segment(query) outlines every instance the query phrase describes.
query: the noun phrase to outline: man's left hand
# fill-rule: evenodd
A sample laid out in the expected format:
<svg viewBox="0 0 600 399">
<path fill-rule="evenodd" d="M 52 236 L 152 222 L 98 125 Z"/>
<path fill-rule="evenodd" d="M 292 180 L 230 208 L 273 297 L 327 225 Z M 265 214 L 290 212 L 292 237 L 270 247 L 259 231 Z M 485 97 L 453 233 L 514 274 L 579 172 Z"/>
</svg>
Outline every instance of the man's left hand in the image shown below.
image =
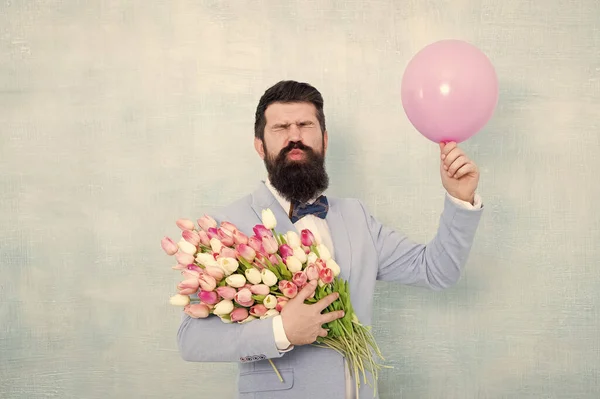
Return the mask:
<svg viewBox="0 0 600 399">
<path fill-rule="evenodd" d="M 460 200 L 473 204 L 476 190 L 478 185 L 479 177 L 479 171 L 475 163 L 466 156 L 462 149 L 460 149 L 454 141 L 447 143 L 440 143 L 440 158 L 441 156 L 440 170 L 442 183 L 448 194 Z"/>
</svg>

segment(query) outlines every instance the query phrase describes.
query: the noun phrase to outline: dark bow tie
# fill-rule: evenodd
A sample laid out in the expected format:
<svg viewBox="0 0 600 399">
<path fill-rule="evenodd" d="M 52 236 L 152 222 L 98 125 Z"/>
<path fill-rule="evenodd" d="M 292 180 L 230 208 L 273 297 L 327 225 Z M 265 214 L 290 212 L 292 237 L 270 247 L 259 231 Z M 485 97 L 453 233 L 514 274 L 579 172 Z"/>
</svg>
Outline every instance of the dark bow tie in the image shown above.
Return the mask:
<svg viewBox="0 0 600 399">
<path fill-rule="evenodd" d="M 329 207 L 328 201 L 326 197 L 322 195 L 323 196 L 318 197 L 314 203 L 310 204 L 303 203 L 296 201 L 292 201 L 292 211 L 290 219 L 292 223 L 295 223 L 303 217 L 311 214 L 325 220 Z"/>
</svg>

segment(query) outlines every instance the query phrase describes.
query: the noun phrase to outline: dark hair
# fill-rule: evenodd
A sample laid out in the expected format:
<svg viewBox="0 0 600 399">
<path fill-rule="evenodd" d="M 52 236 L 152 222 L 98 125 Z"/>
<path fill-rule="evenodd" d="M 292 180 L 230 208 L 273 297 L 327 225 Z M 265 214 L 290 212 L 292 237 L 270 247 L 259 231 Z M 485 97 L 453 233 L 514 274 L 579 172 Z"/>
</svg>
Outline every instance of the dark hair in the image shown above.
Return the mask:
<svg viewBox="0 0 600 399">
<path fill-rule="evenodd" d="M 316 109 L 316 116 L 320 125 L 322 133 L 326 130 L 325 123 L 325 117 L 323 111 L 323 106 L 324 102 L 321 93 L 310 84 L 287 80 L 289 81 L 281 81 L 266 90 L 259 102 L 256 110 L 254 130 L 255 130 L 255 137 L 264 140 L 264 131 L 266 124 L 265 111 L 270 104 L 278 102 L 284 103 L 305 102 L 312 103 Z"/>
</svg>

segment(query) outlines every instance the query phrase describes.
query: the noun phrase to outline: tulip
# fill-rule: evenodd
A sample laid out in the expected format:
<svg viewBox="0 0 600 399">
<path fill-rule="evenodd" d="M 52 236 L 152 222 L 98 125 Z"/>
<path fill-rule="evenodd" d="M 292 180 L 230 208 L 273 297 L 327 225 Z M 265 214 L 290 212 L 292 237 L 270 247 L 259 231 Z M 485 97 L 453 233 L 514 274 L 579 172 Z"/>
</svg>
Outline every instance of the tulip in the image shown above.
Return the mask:
<svg viewBox="0 0 600 399">
<path fill-rule="evenodd" d="M 204 230 L 200 230 L 198 233 L 200 240 L 200 244 L 204 246 L 209 246 L 210 244 L 210 239 L 208 235 Z"/>
<path fill-rule="evenodd" d="M 248 241 L 248 245 L 256 252 L 261 252 L 263 251 L 262 242 L 262 238 L 257 237 L 255 236 L 251 236 Z"/>
<path fill-rule="evenodd" d="M 177 264 L 176 265 L 171 267 L 173 270 L 182 270 L 186 269 L 187 265 L 186 265 L 179 263 Z"/>
<path fill-rule="evenodd" d="M 309 247 L 313 245 L 315 242 L 315 238 L 313 234 L 310 230 L 304 228 L 301 232 L 301 241 L 302 245 Z"/>
<path fill-rule="evenodd" d="M 286 260 L 286 265 L 289 271 L 293 273 L 295 273 L 301 270 L 302 270 L 302 263 L 294 256 L 289 256 Z"/>
<path fill-rule="evenodd" d="M 264 268 L 261 272 L 261 274 L 262 282 L 269 287 L 274 286 L 277 282 L 277 278 L 275 274 L 268 269 Z"/>
<path fill-rule="evenodd" d="M 326 263 L 323 259 L 317 259 L 317 262 L 316 260 L 315 265 L 318 267 L 319 273 L 322 269 L 327 268 Z"/>
<path fill-rule="evenodd" d="M 310 263 L 315 263 L 318 258 L 316 254 L 313 252 L 309 252 L 307 255 L 307 263 L 312 264 Z"/>
<path fill-rule="evenodd" d="M 308 281 L 308 277 L 305 271 L 299 271 L 295 273 L 294 274 L 292 280 L 295 285 L 300 288 L 304 286 L 307 282 Z"/>
<path fill-rule="evenodd" d="M 230 300 L 234 300 L 235 296 L 237 293 L 236 289 L 232 287 L 228 286 L 222 286 L 216 288 L 216 292 L 224 299 Z"/>
<path fill-rule="evenodd" d="M 201 229 L 206 232 L 211 228 L 216 228 L 217 226 L 217 222 L 211 217 L 207 215 L 204 215 L 203 217 L 197 220 L 197 222 Z"/>
<path fill-rule="evenodd" d="M 278 302 L 275 308 L 278 312 L 281 312 L 283 308 L 288 302 L 289 301 L 288 298 L 283 297 L 279 297 L 277 298 Z"/>
<path fill-rule="evenodd" d="M 200 243 L 200 238 L 199 233 L 193 230 L 183 230 L 182 235 L 183 239 L 195 246 L 197 247 Z"/>
<path fill-rule="evenodd" d="M 284 244 L 279 247 L 279 253 L 282 258 L 285 259 L 288 257 L 293 255 L 294 253 L 294 251 L 291 246 L 287 244 Z"/>
<path fill-rule="evenodd" d="M 198 280 L 199 280 L 200 287 L 205 291 L 213 291 L 216 287 L 217 283 L 215 278 L 207 274 L 204 274 L 199 276 Z"/>
<path fill-rule="evenodd" d="M 249 316 L 248 311 L 246 308 L 236 308 L 230 314 L 232 323 L 233 322 L 239 322 L 245 319 Z"/>
<path fill-rule="evenodd" d="M 271 294 L 270 294 L 266 296 L 263 301 L 263 305 L 268 309 L 273 309 L 275 308 L 277 304 L 277 300 L 275 296 Z"/>
<path fill-rule="evenodd" d="M 179 294 L 184 295 L 189 295 L 193 294 L 197 292 L 199 287 L 199 282 L 198 278 L 190 278 L 185 280 L 184 280 L 178 284 L 177 288 L 179 292 Z"/>
<path fill-rule="evenodd" d="M 245 270 L 245 274 L 247 281 L 254 285 L 259 284 L 261 283 L 262 279 L 261 274 L 259 270 L 255 268 L 250 268 Z"/>
<path fill-rule="evenodd" d="M 246 235 L 238 230 L 237 230 L 233 233 L 234 243 L 237 245 L 243 244 L 247 244 L 249 239 Z"/>
<path fill-rule="evenodd" d="M 203 271 L 201 268 L 194 264 L 188 264 L 185 269 L 185 272 L 183 273 L 188 273 L 192 274 L 196 277 L 198 277 Z"/>
<path fill-rule="evenodd" d="M 190 254 L 183 252 L 179 252 L 175 254 L 175 257 L 178 263 L 185 265 L 192 264 L 194 263 L 194 256 Z"/>
<path fill-rule="evenodd" d="M 264 315 L 259 318 L 261 319 L 265 319 L 279 315 L 279 312 L 275 309 L 269 309 Z"/>
<path fill-rule="evenodd" d="M 262 224 L 268 229 L 273 229 L 276 227 L 277 223 L 274 213 L 269 209 L 265 209 L 263 210 L 262 211 L 262 216 L 261 214 Z"/>
<path fill-rule="evenodd" d="M 225 299 L 217 303 L 213 309 L 213 314 L 214 314 L 218 316 L 223 316 L 228 315 L 232 312 L 234 308 L 234 303 L 230 300 Z"/>
<path fill-rule="evenodd" d="M 222 246 L 220 253 L 219 252 L 219 257 L 230 258 L 234 258 L 234 259 L 238 257 L 238 253 L 236 249 L 224 246 L 223 248 Z"/>
<path fill-rule="evenodd" d="M 328 284 L 332 283 L 334 278 L 333 272 L 330 268 L 325 268 L 321 270 L 319 275 L 320 279 L 323 283 Z"/>
<path fill-rule="evenodd" d="M 225 281 L 230 286 L 236 288 L 240 288 L 244 286 L 246 282 L 246 280 L 244 276 L 240 274 L 233 274 L 229 276 L 228 276 Z"/>
<path fill-rule="evenodd" d="M 232 235 L 229 235 L 229 233 L 222 229 L 218 229 L 217 234 L 217 238 L 221 241 L 222 245 L 227 246 L 233 246 L 234 242 L 234 239 Z"/>
<path fill-rule="evenodd" d="M 217 228 L 214 228 L 212 227 L 207 230 L 207 235 L 209 238 L 210 239 L 214 238 L 218 238 L 218 232 Z"/>
<path fill-rule="evenodd" d="M 227 258 L 224 257 L 217 259 L 217 265 L 222 269 L 226 276 L 228 276 L 236 272 L 239 266 L 239 264 L 237 260 L 233 258 Z"/>
<path fill-rule="evenodd" d="M 201 291 L 199 295 L 199 298 L 203 303 L 211 305 L 217 304 L 216 303 L 220 300 L 216 291 Z"/>
<path fill-rule="evenodd" d="M 276 253 L 278 249 L 278 245 L 276 240 L 275 237 L 271 236 L 269 237 L 263 237 L 262 242 L 263 247 L 266 253 L 268 254 L 272 254 Z"/>
<path fill-rule="evenodd" d="M 323 244 L 319 244 L 317 247 L 318 253 L 319 253 L 319 257 L 325 261 L 329 260 L 331 257 L 331 255 L 327 247 Z"/>
<path fill-rule="evenodd" d="M 212 277 L 218 282 L 220 282 L 224 277 L 224 273 L 222 269 L 220 267 L 210 266 L 211 267 L 207 267 L 204 269 L 205 273 Z"/>
<path fill-rule="evenodd" d="M 265 314 L 268 310 L 263 304 L 259 304 L 252 306 L 250 309 L 250 314 L 254 316 L 259 317 Z"/>
<path fill-rule="evenodd" d="M 200 303 L 198 304 L 194 304 L 185 306 L 184 311 L 186 314 L 193 318 L 205 318 L 209 316 L 210 310 L 205 304 Z"/>
<path fill-rule="evenodd" d="M 301 243 L 301 240 L 298 234 L 294 231 L 288 231 L 285 236 L 288 245 L 292 248 L 300 247 Z"/>
<path fill-rule="evenodd" d="M 213 253 L 220 253 L 221 250 L 223 246 L 222 242 L 217 238 L 211 238 L 210 241 L 210 245 Z"/>
<path fill-rule="evenodd" d="M 177 244 L 180 249 L 185 253 L 187 253 L 191 255 L 194 255 L 197 251 L 197 247 L 194 245 L 183 239 L 181 239 Z"/>
<path fill-rule="evenodd" d="M 184 280 L 191 279 L 198 279 L 200 275 L 200 273 L 194 270 L 188 270 L 187 267 L 191 266 L 189 265 L 185 267 L 187 268 L 186 269 L 182 270 L 181 274 L 182 274 Z"/>
<path fill-rule="evenodd" d="M 233 236 L 234 232 L 238 230 L 236 226 L 229 222 L 225 221 L 221 223 L 220 228 L 227 233 L 228 233 L 229 236 Z"/>
<path fill-rule="evenodd" d="M 221 316 L 219 316 L 222 322 L 226 324 L 230 324 L 234 323 L 232 322 L 229 314 Z"/>
<path fill-rule="evenodd" d="M 305 270 L 308 280 L 313 281 L 318 280 L 319 278 L 319 270 L 316 264 L 309 264 L 309 265 Z"/>
<path fill-rule="evenodd" d="M 250 307 L 254 304 L 254 300 L 252 297 L 252 292 L 247 288 L 243 288 L 237 292 L 234 298 L 235 301 L 242 306 L 246 307 Z"/>
<path fill-rule="evenodd" d="M 263 284 L 257 284 L 250 287 L 251 292 L 255 295 L 267 295 L 270 293 L 270 289 L 267 285 Z"/>
<path fill-rule="evenodd" d="M 190 304 L 190 297 L 186 295 L 179 294 L 175 294 L 177 295 L 172 296 L 169 301 L 171 305 L 184 307 Z"/>
<path fill-rule="evenodd" d="M 186 219 L 179 219 L 176 221 L 176 225 L 182 230 L 194 230 L 195 226 L 193 222 L 193 221 Z"/>
<path fill-rule="evenodd" d="M 303 251 L 300 247 L 296 247 L 295 249 L 294 247 L 294 255 L 302 264 L 306 262 L 307 260 L 307 255 L 304 250 Z"/>
<path fill-rule="evenodd" d="M 177 253 L 178 251 L 178 247 L 176 243 L 168 237 L 164 237 L 161 241 L 161 246 L 167 255 L 171 256 Z"/>
<path fill-rule="evenodd" d="M 326 263 L 327 268 L 331 269 L 333 273 L 333 274 L 336 278 L 341 272 L 340 266 L 336 263 L 334 259 L 330 258 L 332 259 L 327 260 Z"/>
<path fill-rule="evenodd" d="M 237 250 L 240 256 L 244 258 L 245 260 L 252 263 L 256 255 L 256 251 L 250 246 L 246 244 L 240 244 L 237 246 Z"/>
<path fill-rule="evenodd" d="M 281 258 L 280 258 L 275 254 L 271 254 L 268 259 L 272 265 L 279 265 L 277 264 L 281 263 Z"/>
<path fill-rule="evenodd" d="M 279 289 L 286 297 L 290 298 L 290 299 L 295 297 L 298 293 L 298 288 L 295 284 L 291 282 L 286 280 L 283 280 L 279 282 Z"/>
<path fill-rule="evenodd" d="M 254 229 L 253 227 L 253 233 L 254 231 L 256 237 L 262 240 L 262 238 L 266 237 L 270 237 L 274 234 L 267 228 L 263 225 L 255 225 Z"/>
</svg>

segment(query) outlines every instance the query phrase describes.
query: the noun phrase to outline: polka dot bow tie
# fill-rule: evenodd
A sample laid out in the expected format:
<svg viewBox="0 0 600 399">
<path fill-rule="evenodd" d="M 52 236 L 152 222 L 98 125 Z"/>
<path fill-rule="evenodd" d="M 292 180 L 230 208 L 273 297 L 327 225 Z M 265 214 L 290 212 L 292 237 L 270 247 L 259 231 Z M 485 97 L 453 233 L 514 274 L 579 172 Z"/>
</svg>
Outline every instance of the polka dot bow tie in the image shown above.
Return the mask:
<svg viewBox="0 0 600 399">
<path fill-rule="evenodd" d="M 296 223 L 299 220 L 305 216 L 309 215 L 313 215 L 325 220 L 329 207 L 328 201 L 326 197 L 322 195 L 323 196 L 318 197 L 315 202 L 311 204 L 301 203 L 297 201 L 292 201 L 292 211 L 290 219 L 292 223 Z"/>
</svg>

